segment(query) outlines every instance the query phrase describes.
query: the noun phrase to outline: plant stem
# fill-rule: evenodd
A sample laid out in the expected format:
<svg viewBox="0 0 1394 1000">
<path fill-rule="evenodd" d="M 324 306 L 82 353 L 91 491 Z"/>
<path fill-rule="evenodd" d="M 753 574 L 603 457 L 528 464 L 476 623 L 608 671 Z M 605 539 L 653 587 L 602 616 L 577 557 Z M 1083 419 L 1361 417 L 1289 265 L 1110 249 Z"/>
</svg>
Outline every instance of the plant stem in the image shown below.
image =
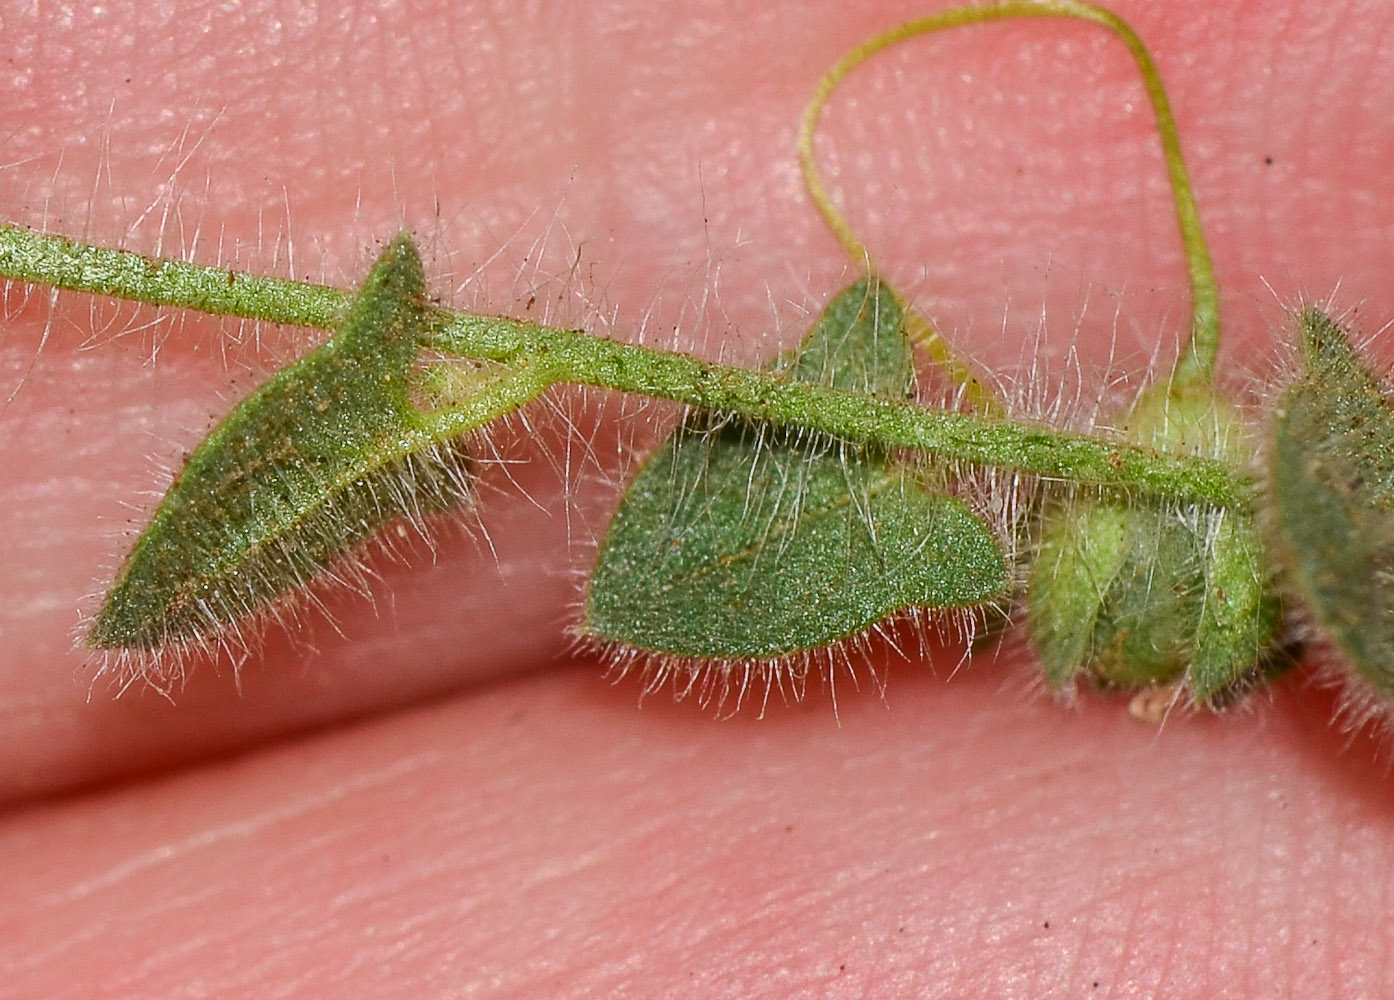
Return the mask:
<svg viewBox="0 0 1394 1000">
<path fill-rule="evenodd" d="M 352 294 L 336 288 L 297 281 L 250 275 L 240 272 L 88 245 L 59 236 L 0 223 L 0 277 L 159 305 L 179 307 L 217 315 L 233 316 L 291 325 L 330 329 L 337 327 L 346 312 Z"/>
<path fill-rule="evenodd" d="M 435 334 L 441 350 L 466 357 L 513 362 L 526 358 L 547 368 L 548 381 L 575 383 L 653 396 L 756 419 L 801 427 L 845 439 L 925 452 L 943 459 L 1014 469 L 1050 478 L 1137 490 L 1169 498 L 1228 506 L 1245 504 L 1252 485 L 1242 476 L 1221 462 L 1160 454 L 1152 450 L 1005 419 L 940 410 L 908 402 L 824 387 L 765 372 L 701 361 L 687 355 L 613 341 L 577 331 L 472 314 L 454 314 Z"/>
<path fill-rule="evenodd" d="M 1246 504 L 1253 487 L 1246 477 L 1221 462 L 1160 454 L 1149 449 L 994 417 L 945 411 L 896 400 L 826 388 L 769 373 L 701 361 L 686 355 L 517 320 L 439 309 L 432 312 L 432 345 L 444 352 L 476 360 L 504 362 L 530 374 L 516 380 L 516 405 L 523 405 L 549 384 L 573 383 L 648 395 L 887 447 L 919 450 L 945 460 L 1007 468 L 1049 478 L 1133 490 L 1179 501 L 1229 506 Z M 343 316 L 350 294 L 330 287 L 252 275 L 92 246 L 0 223 L 0 276 L 147 303 L 303 326 L 334 328 Z M 442 427 L 451 421 L 448 410 L 439 416 Z"/>
</svg>

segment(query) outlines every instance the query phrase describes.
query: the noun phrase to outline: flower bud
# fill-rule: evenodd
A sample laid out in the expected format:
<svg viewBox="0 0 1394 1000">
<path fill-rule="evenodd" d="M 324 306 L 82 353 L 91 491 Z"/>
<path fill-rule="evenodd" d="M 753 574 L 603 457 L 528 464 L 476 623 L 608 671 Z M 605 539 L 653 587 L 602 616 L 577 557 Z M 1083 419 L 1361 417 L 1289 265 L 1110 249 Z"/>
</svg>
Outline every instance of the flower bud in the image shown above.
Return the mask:
<svg viewBox="0 0 1394 1000">
<path fill-rule="evenodd" d="M 1261 669 L 1279 620 L 1279 603 L 1270 588 L 1263 547 L 1249 512 L 1137 498 L 1116 493 L 1076 494 L 1046 512 L 1028 593 L 1029 623 L 1050 687 L 1068 691 L 1081 673 L 1106 686 L 1130 689 L 1184 681 L 1194 703 L 1218 704 Z M 1231 405 L 1208 388 L 1174 390 L 1163 384 L 1141 396 L 1124 427 L 1129 440 L 1165 452 L 1238 460 L 1244 452 L 1243 423 Z"/>
</svg>

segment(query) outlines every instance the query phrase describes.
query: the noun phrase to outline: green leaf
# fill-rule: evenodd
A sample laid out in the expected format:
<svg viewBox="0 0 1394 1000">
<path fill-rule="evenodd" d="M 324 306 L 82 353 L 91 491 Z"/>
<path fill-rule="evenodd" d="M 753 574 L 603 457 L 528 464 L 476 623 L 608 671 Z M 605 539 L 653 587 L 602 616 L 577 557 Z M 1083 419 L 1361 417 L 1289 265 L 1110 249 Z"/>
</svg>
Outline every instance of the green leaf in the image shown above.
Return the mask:
<svg viewBox="0 0 1394 1000">
<path fill-rule="evenodd" d="M 590 586 L 582 627 L 594 637 L 665 655 L 712 660 L 771 658 L 794 654 L 858 634 L 889 614 L 910 607 L 965 607 L 989 601 L 1005 593 L 1010 582 L 1001 547 L 983 522 L 960 500 L 924 489 L 914 473 L 883 451 L 767 424 L 703 414 L 692 417 L 648 458 L 631 483 L 604 541 Z M 775 369 L 795 379 L 902 398 L 913 391 L 913 352 L 901 329 L 902 311 L 893 293 L 874 279 L 863 279 L 834 299 L 797 352 L 780 360 Z"/>
<path fill-rule="evenodd" d="M 1394 403 L 1352 347 L 1344 329 L 1313 308 L 1304 312 L 1299 333 L 1305 372 L 1282 394 L 1273 421 L 1269 471 L 1273 516 L 1290 578 L 1318 623 L 1340 647 L 1350 667 L 1386 698 L 1394 698 Z"/>
<path fill-rule="evenodd" d="M 1069 686 L 1079 672 L 1097 662 L 1096 637 L 1109 594 L 1132 557 L 1128 510 L 1120 503 L 1093 502 L 1068 505 L 1048 511 L 1043 521 L 1039 551 L 1030 576 L 1028 607 L 1030 629 L 1048 686 L 1057 690 Z"/>
<path fill-rule="evenodd" d="M 469 458 L 456 443 L 437 444 L 424 415 L 411 403 L 411 368 L 421 347 L 424 327 L 424 282 L 419 256 L 405 234 L 385 248 L 334 339 L 276 375 L 245 400 L 194 451 L 125 562 L 86 640 L 91 647 L 154 650 L 170 643 L 200 642 L 310 581 L 394 518 L 432 512 L 460 502 L 469 495 Z"/>
<path fill-rule="evenodd" d="M 1223 705 L 1233 691 L 1247 688 L 1260 677 L 1279 674 L 1286 666 L 1275 654 L 1282 617 L 1282 604 L 1274 588 L 1269 553 L 1251 513 L 1233 509 L 1226 511 L 1214 529 L 1207 551 L 1205 600 L 1197 628 L 1195 646 L 1187 673 L 1189 691 L 1197 703 Z"/>
</svg>

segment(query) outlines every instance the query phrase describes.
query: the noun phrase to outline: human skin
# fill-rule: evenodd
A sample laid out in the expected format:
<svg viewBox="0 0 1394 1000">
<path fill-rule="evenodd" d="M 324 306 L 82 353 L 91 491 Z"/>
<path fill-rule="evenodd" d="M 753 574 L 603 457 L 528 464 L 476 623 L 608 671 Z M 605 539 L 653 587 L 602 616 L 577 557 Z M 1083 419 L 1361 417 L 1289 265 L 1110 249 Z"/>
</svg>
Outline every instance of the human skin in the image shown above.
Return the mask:
<svg viewBox="0 0 1394 1000">
<path fill-rule="evenodd" d="M 380 561 L 374 599 L 329 595 L 342 635 L 309 611 L 300 642 L 274 631 L 234 682 L 229 664 L 203 665 L 165 698 L 137 684 L 119 699 L 69 647 L 78 607 L 119 553 L 129 504 L 163 483 L 148 457 L 169 468 L 267 367 L 311 341 L 265 329 L 263 349 L 225 344 L 236 323 L 107 305 L 10 288 L 0 361 L 11 402 L 0 417 L 0 487 L 8 522 L 0 549 L 0 762 L 0 996 L 834 996 L 1383 996 L 1394 987 L 1384 924 L 1394 880 L 1394 812 L 1377 741 L 1332 727 L 1333 700 L 1305 666 L 1223 718 L 1174 713 L 1159 730 L 1131 720 L 1120 700 L 1086 694 L 1070 709 L 1039 692 L 1023 642 L 960 667 L 956 646 L 907 661 L 888 651 L 805 699 L 717 721 L 695 704 L 604 682 L 596 660 L 564 654 L 577 583 L 613 500 L 618 435 L 589 408 L 568 407 L 598 466 L 551 420 L 548 449 L 580 468 L 564 486 L 547 461 L 508 468 L 537 503 L 520 498 L 496 468 L 480 516 L 489 544 L 452 537 L 404 567 Z M 338 18 L 254 2 L 227 14 L 186 4 L 0 12 L 10 96 L 0 104 L 0 205 L 9 219 L 108 244 L 283 274 L 288 241 L 296 276 L 352 285 L 379 241 L 405 224 L 422 235 L 434 292 L 459 304 L 559 319 L 751 360 L 771 355 L 852 272 L 803 196 L 791 153 L 795 118 L 820 71 L 862 36 L 940 5 L 770 3 L 740 18 L 709 5 L 421 4 Z M 1140 352 L 1185 326 L 1187 294 L 1149 117 L 1122 49 L 1096 27 L 1061 24 L 963 29 L 863 69 L 828 122 L 826 163 L 842 165 L 840 195 L 888 273 L 969 353 L 1003 365 L 1043 312 L 1049 332 L 1028 350 L 1046 384 L 1066 376 L 1071 345 L 1088 367 Z M 1271 374 L 1287 305 L 1329 294 L 1371 333 L 1394 313 L 1390 129 L 1394 11 L 1380 3 L 1281 3 L 1118 3 L 1155 52 L 1174 100 L 1223 294 L 1226 368 Z M 537 457 L 515 427 L 510 455 Z"/>
</svg>

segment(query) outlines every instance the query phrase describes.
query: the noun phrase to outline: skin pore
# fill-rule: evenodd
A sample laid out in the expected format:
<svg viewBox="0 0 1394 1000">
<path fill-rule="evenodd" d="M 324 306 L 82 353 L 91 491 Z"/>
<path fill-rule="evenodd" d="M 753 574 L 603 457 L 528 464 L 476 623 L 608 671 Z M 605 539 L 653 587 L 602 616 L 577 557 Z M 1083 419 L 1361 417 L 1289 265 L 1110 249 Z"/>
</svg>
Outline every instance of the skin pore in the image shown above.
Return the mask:
<svg viewBox="0 0 1394 1000">
<path fill-rule="evenodd" d="M 62 297 L 50 324 L 47 293 L 10 289 L 0 351 L 5 393 L 26 379 L 0 419 L 0 488 L 8 513 L 0 610 L 0 871 L 0 960 L 15 996 L 175 995 L 194 986 L 246 995 L 321 996 L 331 983 L 361 995 L 1134 996 L 1378 995 L 1391 987 L 1380 928 L 1394 866 L 1389 778 L 1374 741 L 1331 728 L 1332 699 L 1302 670 L 1227 718 L 1173 716 L 1160 731 L 1133 722 L 1119 700 L 1092 696 L 1065 710 L 1038 693 L 1021 642 L 955 671 L 961 650 L 876 656 L 885 701 L 865 669 L 798 704 L 718 722 L 695 706 L 605 683 L 594 660 L 562 658 L 577 585 L 614 497 L 616 434 L 578 403 L 568 407 L 592 453 L 539 419 L 570 484 L 543 462 L 494 468 L 482 515 L 488 541 L 453 537 L 402 566 L 380 559 L 373 600 L 330 594 L 342 634 L 312 612 L 307 639 L 276 634 L 240 676 L 203 664 L 171 701 L 135 688 L 118 701 L 69 650 L 75 612 L 146 515 L 125 505 L 163 486 L 148 456 L 168 468 L 269 368 L 301 352 L 309 338 L 234 324 Z M 348 285 L 360 281 L 377 241 L 408 225 L 422 237 L 434 292 L 460 304 L 550 315 L 751 362 L 790 342 L 850 272 L 799 187 L 791 138 L 814 79 L 850 44 L 926 6 L 766 4 L 755 17 L 713 6 L 423 5 L 317 20 L 255 3 L 235 13 L 176 6 L 160 21 L 119 10 L 29 13 L 4 25 L 18 97 L 0 111 L 4 216 L 92 241 Z M 1015 364 L 1044 312 L 1043 379 L 1065 379 L 1073 344 L 1084 364 L 1140 373 L 1152 344 L 1186 320 L 1185 283 L 1153 135 L 1127 56 L 1097 28 L 1058 23 L 977 28 L 912 43 L 859 73 L 830 113 L 823 149 L 843 202 L 888 272 L 967 352 L 993 366 Z M 1271 356 L 1286 304 L 1330 293 L 1369 332 L 1394 315 L 1387 181 L 1394 84 L 1368 68 L 1390 64 L 1382 4 L 1118 4 L 1157 55 L 1173 99 L 1217 267 L 1226 327 L 1222 366 Z M 532 455 L 516 429 L 500 445 L 512 459 Z"/>
</svg>

